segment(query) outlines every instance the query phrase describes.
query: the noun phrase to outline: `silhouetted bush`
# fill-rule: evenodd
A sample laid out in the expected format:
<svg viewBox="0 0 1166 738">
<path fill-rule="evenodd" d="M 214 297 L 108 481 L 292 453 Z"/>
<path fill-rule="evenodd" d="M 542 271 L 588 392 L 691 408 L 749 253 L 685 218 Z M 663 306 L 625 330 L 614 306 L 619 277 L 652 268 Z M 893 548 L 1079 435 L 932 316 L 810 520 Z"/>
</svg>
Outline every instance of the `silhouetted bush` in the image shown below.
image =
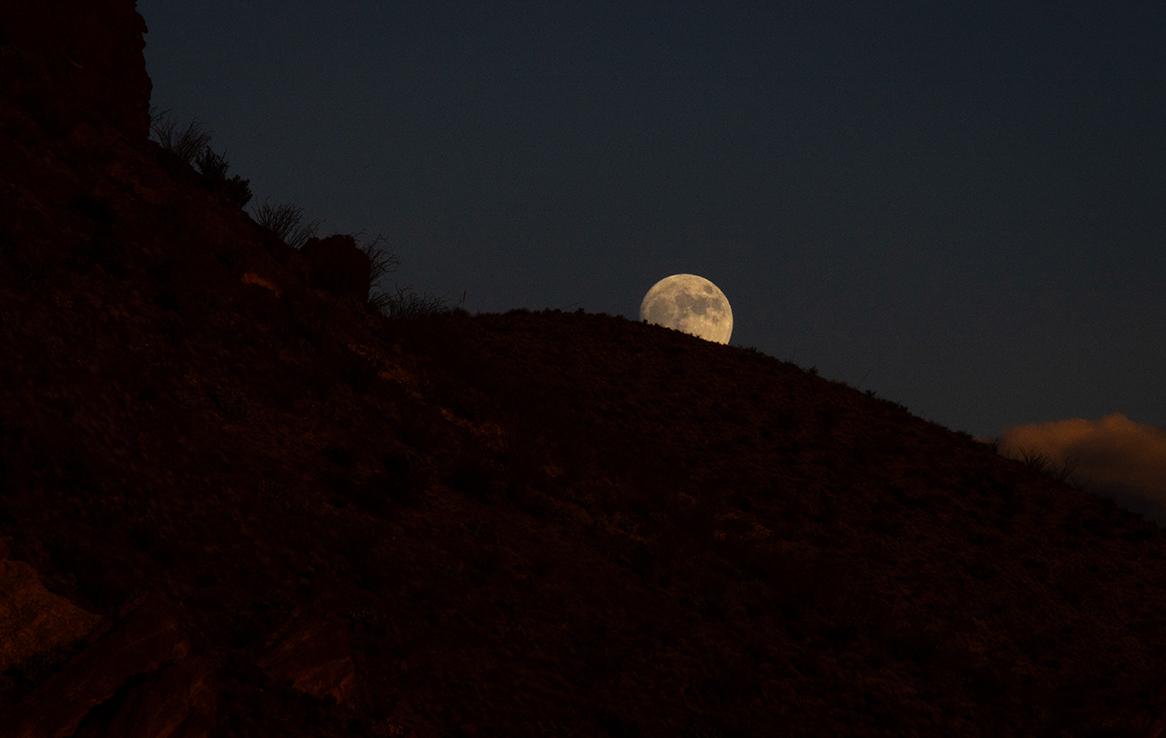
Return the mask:
<svg viewBox="0 0 1166 738">
<path fill-rule="evenodd" d="M 157 114 L 151 109 L 151 131 L 157 138 L 159 144 L 165 149 L 175 154 L 188 165 L 192 165 L 196 159 L 208 145 L 211 139 L 211 134 L 202 127 L 195 118 L 184 130 L 179 130 L 176 122 L 168 117 L 169 110 Z"/>
<path fill-rule="evenodd" d="M 266 199 L 263 203 L 255 205 L 253 214 L 256 223 L 272 231 L 287 245 L 297 249 L 301 248 L 308 239 L 316 236 L 322 220 L 304 221 L 302 208 L 286 203 L 272 206 Z"/>
<path fill-rule="evenodd" d="M 217 154 L 207 145 L 195 160 L 196 165 L 202 175 L 204 184 L 209 190 L 222 192 L 232 202 L 242 209 L 253 197 L 249 187 L 249 180 L 245 180 L 236 175 L 228 179 L 227 174 L 229 164 L 223 155 Z"/>
<path fill-rule="evenodd" d="M 207 189 L 220 192 L 242 209 L 253 197 L 248 181 L 237 175 L 228 177 L 229 164 L 225 157 L 210 148 L 211 134 L 195 119 L 183 130 L 168 115 L 169 111 L 152 112 L 151 131 L 163 148 L 173 153 L 184 163 L 197 167 Z M 394 287 L 395 293 L 378 289 L 368 300 L 369 307 L 393 319 L 408 319 L 426 316 L 468 314 L 461 305 L 450 306 L 445 298 L 426 293 L 418 294 L 409 287 Z M 286 203 L 273 205 L 266 200 L 254 207 L 253 216 L 256 223 L 272 231 L 286 244 L 298 249 L 315 236 L 322 221 L 306 221 L 301 207 Z M 360 248 L 370 259 L 372 285 L 397 269 L 400 260 L 385 247 L 387 239 L 380 235 Z"/>
<path fill-rule="evenodd" d="M 383 289 L 377 289 L 371 295 L 367 303 L 370 308 L 392 319 L 412 319 L 421 317 L 436 316 L 469 315 L 460 302 L 457 306 L 450 306 L 446 298 L 427 293 L 418 294 L 410 287 L 394 286 L 393 292 Z M 369 258 L 371 266 L 370 284 L 376 286 L 381 278 L 395 271 L 399 265 L 399 259 L 386 248 L 387 239 L 379 234 L 374 240 L 358 246 Z M 353 234 L 354 238 L 361 234 Z"/>
<path fill-rule="evenodd" d="M 215 153 L 209 146 L 211 134 L 195 119 L 185 129 L 179 130 L 177 123 L 168 117 L 168 111 L 157 113 L 151 110 L 151 130 L 161 147 L 174 154 L 187 165 L 194 165 L 202 175 L 204 185 L 210 190 L 223 192 L 227 198 L 241 208 L 251 200 L 252 194 L 249 188 L 249 181 L 237 176 L 227 177 L 229 165 L 224 156 Z"/>
<path fill-rule="evenodd" d="M 407 288 L 395 287 L 395 296 L 383 291 L 369 299 L 370 307 L 393 319 L 412 319 L 421 317 L 436 316 L 469 315 L 461 306 L 449 306 L 445 299 L 428 293 L 418 294 Z"/>
<path fill-rule="evenodd" d="M 370 283 L 375 285 L 382 277 L 395 271 L 399 265 L 399 261 L 397 257 L 389 252 L 387 248 L 387 238 L 381 234 L 369 242 L 358 246 L 369 258 L 371 267 L 370 272 Z M 354 239 L 361 234 L 352 234 Z"/>
</svg>

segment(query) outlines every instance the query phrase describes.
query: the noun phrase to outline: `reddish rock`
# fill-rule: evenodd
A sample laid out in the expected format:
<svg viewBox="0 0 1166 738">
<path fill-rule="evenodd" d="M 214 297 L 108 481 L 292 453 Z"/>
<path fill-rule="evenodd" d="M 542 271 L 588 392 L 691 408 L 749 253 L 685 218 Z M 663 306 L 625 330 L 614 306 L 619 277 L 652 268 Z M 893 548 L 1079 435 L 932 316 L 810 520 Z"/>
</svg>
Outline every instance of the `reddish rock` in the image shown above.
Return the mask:
<svg viewBox="0 0 1166 738">
<path fill-rule="evenodd" d="M 319 697 L 330 696 L 339 703 L 350 702 L 355 682 L 354 665 L 348 638 L 343 628 L 323 618 L 313 618 L 284 628 L 268 641 L 269 646 L 259 661 L 259 665 L 274 681 L 291 682 L 295 689 Z"/>
<path fill-rule="evenodd" d="M 91 632 L 103 618 L 75 606 L 65 598 L 49 592 L 41 583 L 36 571 L 26 563 L 7 560 L 9 553 L 8 545 L 0 538 L 0 672 L 32 656 L 71 646 Z"/>
<path fill-rule="evenodd" d="M 308 240 L 301 250 L 309 272 L 308 283 L 342 297 L 352 297 L 362 301 L 367 300 L 371 274 L 371 263 L 368 256 L 358 248 L 352 236 L 336 234 L 323 239 L 313 238 Z"/>
<path fill-rule="evenodd" d="M 406 697 L 398 699 L 390 717 L 374 722 L 370 727 L 370 734 L 375 738 L 391 738 L 395 736 L 408 736 L 412 738 L 437 738 L 440 734 L 420 712 L 410 698 Z M 465 726 L 460 726 L 463 733 L 469 733 Z"/>
<path fill-rule="evenodd" d="M 155 673 L 164 662 L 188 656 L 191 641 L 180 625 L 179 614 L 173 605 L 161 598 L 150 598 L 125 614 L 106 634 L 71 660 L 64 669 L 50 678 L 25 697 L 0 724 L 0 738 L 64 738 L 74 733 L 92 708 L 110 698 L 133 675 Z M 181 675 L 177 674 L 170 679 L 181 681 Z"/>
<path fill-rule="evenodd" d="M 242 280 L 244 283 L 257 285 L 271 291 L 277 297 L 281 296 L 282 291 L 276 282 L 253 271 L 248 271 L 243 275 Z"/>
<path fill-rule="evenodd" d="M 1131 733 L 1136 738 L 1161 738 L 1166 732 L 1166 682 L 1157 691 L 1153 703 L 1149 709 L 1141 711 L 1131 722 Z"/>
<path fill-rule="evenodd" d="M 32 113 L 48 128 L 64 133 L 83 121 L 90 124 L 107 123 L 126 134 L 145 138 L 150 124 L 149 105 L 151 86 L 143 56 L 145 21 L 132 4 L 121 0 L 45 0 L 41 2 L 0 3 L 0 43 L 3 47 L 4 67 L 18 73 L 0 74 L 0 89 Z"/>
<path fill-rule="evenodd" d="M 170 664 L 144 684 L 134 689 L 118 709 L 107 729 L 93 734 L 107 738 L 203 738 L 209 734 L 215 723 L 219 684 L 212 663 L 206 658 L 190 656 Z M 85 738 L 80 731 L 74 738 Z"/>
</svg>

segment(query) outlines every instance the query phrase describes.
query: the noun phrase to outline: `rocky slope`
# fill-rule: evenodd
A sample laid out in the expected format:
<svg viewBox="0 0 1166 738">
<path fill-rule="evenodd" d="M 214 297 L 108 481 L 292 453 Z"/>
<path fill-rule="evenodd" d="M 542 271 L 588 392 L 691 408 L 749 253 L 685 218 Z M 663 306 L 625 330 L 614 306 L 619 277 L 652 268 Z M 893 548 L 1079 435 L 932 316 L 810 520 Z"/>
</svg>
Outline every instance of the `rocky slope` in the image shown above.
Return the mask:
<svg viewBox="0 0 1166 738">
<path fill-rule="evenodd" d="M 58 1 L 0 9 L 0 389 L 0 736 L 751 736 L 756 735 L 1157 736 L 1164 728 L 1166 545 L 1159 528 L 1105 500 L 1055 482 L 896 405 L 759 354 L 608 316 L 552 312 L 389 320 L 367 308 L 368 263 L 344 237 L 293 250 L 203 183 L 188 166 L 147 140 L 149 83 L 141 53 L 143 24 L 129 0 Z"/>
</svg>

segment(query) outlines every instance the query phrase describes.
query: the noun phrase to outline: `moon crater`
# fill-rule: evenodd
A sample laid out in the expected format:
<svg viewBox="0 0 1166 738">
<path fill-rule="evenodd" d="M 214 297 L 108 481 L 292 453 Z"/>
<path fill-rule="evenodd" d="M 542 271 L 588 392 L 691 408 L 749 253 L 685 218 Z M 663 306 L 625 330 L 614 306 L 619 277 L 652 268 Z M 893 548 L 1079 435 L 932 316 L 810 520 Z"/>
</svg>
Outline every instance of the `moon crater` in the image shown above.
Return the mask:
<svg viewBox="0 0 1166 738">
<path fill-rule="evenodd" d="M 675 329 L 716 343 L 727 344 L 732 333 L 733 319 L 730 304 L 721 290 L 710 281 L 700 276 L 688 274 L 677 274 L 665 278 L 656 283 L 645 296 L 640 307 L 640 319 L 654 324 Z"/>
</svg>

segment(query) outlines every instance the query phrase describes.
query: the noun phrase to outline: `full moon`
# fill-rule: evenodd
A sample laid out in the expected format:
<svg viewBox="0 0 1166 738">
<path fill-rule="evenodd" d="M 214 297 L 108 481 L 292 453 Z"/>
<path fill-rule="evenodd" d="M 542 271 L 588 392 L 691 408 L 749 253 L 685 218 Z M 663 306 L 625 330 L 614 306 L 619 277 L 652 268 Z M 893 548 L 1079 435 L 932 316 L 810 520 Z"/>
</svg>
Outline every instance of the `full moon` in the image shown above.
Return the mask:
<svg viewBox="0 0 1166 738">
<path fill-rule="evenodd" d="M 727 344 L 732 333 L 733 317 L 729 302 L 721 290 L 709 280 L 699 276 L 688 274 L 677 274 L 665 278 L 656 283 L 643 298 L 640 309 L 641 320 L 681 331 L 709 341 Z"/>
</svg>

